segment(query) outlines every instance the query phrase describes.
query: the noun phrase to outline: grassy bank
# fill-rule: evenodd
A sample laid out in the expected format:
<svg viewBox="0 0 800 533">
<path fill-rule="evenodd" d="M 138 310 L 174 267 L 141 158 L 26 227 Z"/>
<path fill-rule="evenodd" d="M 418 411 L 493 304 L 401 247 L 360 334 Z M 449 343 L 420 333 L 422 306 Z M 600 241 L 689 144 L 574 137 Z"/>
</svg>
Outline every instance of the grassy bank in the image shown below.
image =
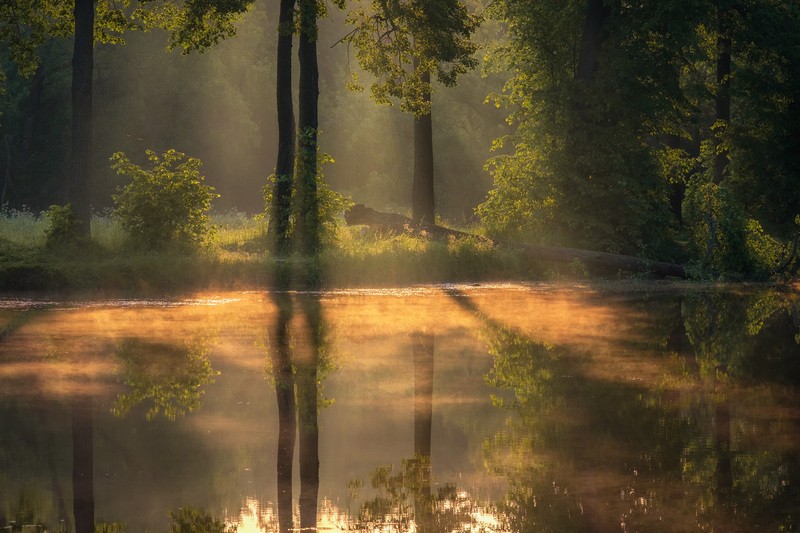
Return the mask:
<svg viewBox="0 0 800 533">
<path fill-rule="evenodd" d="M 130 247 L 119 224 L 110 216 L 96 217 L 92 220 L 91 243 L 79 248 L 47 249 L 45 245 L 46 222 L 27 212 L 11 212 L 0 218 L 0 290 L 179 290 L 202 289 L 252 289 L 272 286 L 276 265 L 293 271 L 297 280 L 317 278 L 326 287 L 379 286 L 435 282 L 459 282 L 505 280 L 529 280 L 580 273 L 580 269 L 565 267 L 560 271 L 549 270 L 525 260 L 517 252 L 497 248 L 473 238 L 433 240 L 402 234 L 383 234 L 361 227 L 340 226 L 331 238 L 319 262 L 314 264 L 297 257 L 277 261 L 268 253 L 264 221 L 236 213 L 214 216 L 214 223 L 218 229 L 217 237 L 207 249 L 192 253 L 178 250 L 146 251 Z"/>
</svg>

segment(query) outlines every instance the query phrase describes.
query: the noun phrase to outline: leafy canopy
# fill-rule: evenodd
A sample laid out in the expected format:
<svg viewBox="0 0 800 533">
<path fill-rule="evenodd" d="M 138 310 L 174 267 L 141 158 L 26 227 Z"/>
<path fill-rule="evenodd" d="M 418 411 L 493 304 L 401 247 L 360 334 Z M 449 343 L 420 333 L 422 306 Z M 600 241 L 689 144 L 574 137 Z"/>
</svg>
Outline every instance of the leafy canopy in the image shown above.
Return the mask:
<svg viewBox="0 0 800 533">
<path fill-rule="evenodd" d="M 463 2 L 456 0 L 373 0 L 368 3 L 359 3 L 349 14 L 346 21 L 355 27 L 343 40 L 355 46 L 357 59 L 361 67 L 377 77 L 371 88 L 374 99 L 380 104 L 390 104 L 393 98 L 399 100 L 402 109 L 420 115 L 429 114 L 431 85 L 422 74 L 435 72 L 438 81 L 447 86 L 455 85 L 458 76 L 477 66 L 477 62 L 473 56 L 478 46 L 469 39 L 480 20 L 469 12 Z M 354 75 L 353 88 L 360 88 Z"/>
</svg>

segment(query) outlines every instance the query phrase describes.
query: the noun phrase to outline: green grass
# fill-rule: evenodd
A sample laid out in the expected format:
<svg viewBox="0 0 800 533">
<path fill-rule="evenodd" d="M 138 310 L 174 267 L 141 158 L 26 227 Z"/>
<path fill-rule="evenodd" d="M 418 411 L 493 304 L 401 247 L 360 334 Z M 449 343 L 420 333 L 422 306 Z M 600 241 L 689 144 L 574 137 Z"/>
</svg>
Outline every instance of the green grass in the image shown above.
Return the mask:
<svg viewBox="0 0 800 533">
<path fill-rule="evenodd" d="M 215 239 L 206 249 L 194 252 L 182 250 L 148 251 L 131 247 L 119 222 L 110 216 L 94 217 L 91 228 L 91 243 L 77 248 L 49 250 L 43 245 L 47 222 L 27 212 L 9 212 L 0 217 L 0 290 L 53 290 L 58 289 L 159 291 L 170 290 L 266 288 L 272 286 L 276 267 L 292 271 L 295 283 L 302 285 L 304 280 L 316 280 L 326 287 L 385 286 L 419 283 L 541 279 L 545 272 L 540 266 L 524 260 L 516 252 L 497 248 L 477 238 L 452 238 L 437 240 L 402 234 L 382 233 L 363 227 L 338 226 L 333 235 L 328 236 L 326 247 L 319 260 L 313 262 L 299 257 L 291 257 L 277 261 L 268 253 L 265 220 L 233 212 L 213 216 L 217 232 Z"/>
</svg>

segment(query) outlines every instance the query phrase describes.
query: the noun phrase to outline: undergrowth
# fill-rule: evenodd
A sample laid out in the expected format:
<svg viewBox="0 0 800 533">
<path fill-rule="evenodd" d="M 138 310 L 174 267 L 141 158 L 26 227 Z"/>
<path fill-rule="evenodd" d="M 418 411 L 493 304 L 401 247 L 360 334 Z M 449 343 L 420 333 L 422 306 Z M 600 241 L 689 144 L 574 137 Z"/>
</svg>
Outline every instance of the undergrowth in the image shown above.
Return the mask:
<svg viewBox="0 0 800 533">
<path fill-rule="evenodd" d="M 189 252 L 183 247 L 148 250 L 131 244 L 118 219 L 109 212 L 94 216 L 91 225 L 91 242 L 80 247 L 51 249 L 44 245 L 48 221 L 27 211 L 6 212 L 0 218 L 0 290 L 54 289 L 103 290 L 181 290 L 215 288 L 226 289 L 264 288 L 272 286 L 276 266 L 292 271 L 296 286 L 312 279 L 327 287 L 358 286 L 384 286 L 419 283 L 541 279 L 543 271 L 539 266 L 524 260 L 514 251 L 495 247 L 480 238 L 452 238 L 437 240 L 405 233 L 383 233 L 363 227 L 349 227 L 340 223 L 328 237 L 325 248 L 319 259 L 312 261 L 295 256 L 276 261 L 269 255 L 265 220 L 233 211 L 212 216 L 211 222 L 216 228 L 216 239 L 201 250 Z"/>
</svg>

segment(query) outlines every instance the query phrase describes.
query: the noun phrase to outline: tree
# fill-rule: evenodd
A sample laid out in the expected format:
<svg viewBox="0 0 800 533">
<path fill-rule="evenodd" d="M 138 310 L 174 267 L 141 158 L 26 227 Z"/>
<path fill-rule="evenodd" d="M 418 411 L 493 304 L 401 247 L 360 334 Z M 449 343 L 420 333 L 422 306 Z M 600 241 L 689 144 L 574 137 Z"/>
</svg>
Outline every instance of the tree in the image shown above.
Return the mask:
<svg viewBox="0 0 800 533">
<path fill-rule="evenodd" d="M 74 35 L 72 63 L 72 134 L 71 167 L 66 198 L 71 204 L 79 223 L 78 230 L 84 237 L 89 235 L 91 213 L 90 209 L 91 169 L 89 160 L 92 150 L 92 79 L 94 63 L 93 55 L 95 43 L 121 43 L 124 31 L 160 26 L 170 32 L 169 47 L 179 47 L 186 53 L 193 50 L 203 50 L 236 32 L 233 23 L 249 6 L 252 0 L 188 0 L 184 2 L 168 2 L 156 5 L 146 0 L 126 0 L 121 6 L 111 0 L 76 0 L 72 3 L 65 0 L 27 0 L 15 9 L 0 11 L 0 27 L 24 27 L 27 39 L 17 39 L 21 57 L 35 58 L 36 46 L 50 36 Z"/>
<path fill-rule="evenodd" d="M 681 68 L 681 54 L 690 51 L 696 37 L 694 29 L 702 4 L 693 0 L 665 3 L 623 3 L 587 0 L 558 3 L 545 1 L 527 2 L 512 0 L 493 3 L 489 14 L 507 25 L 510 40 L 495 47 L 489 59 L 492 70 L 510 74 L 503 93 L 491 96 L 494 103 L 509 108 L 509 122 L 515 126 L 514 133 L 495 142 L 500 153 L 486 164 L 495 181 L 495 187 L 477 210 L 490 232 L 532 241 L 676 259 L 680 251 L 670 242 L 677 221 L 669 214 L 667 163 L 670 152 L 663 139 L 669 134 L 682 136 L 691 111 L 675 75 Z"/>
<path fill-rule="evenodd" d="M 431 73 L 435 71 L 437 80 L 445 86 L 454 86 L 459 75 L 476 66 L 473 56 L 477 46 L 469 40 L 479 20 L 468 12 L 464 3 L 458 0 L 373 0 L 369 6 L 361 6 L 350 13 L 347 20 L 356 28 L 344 39 L 356 47 L 356 56 L 361 67 L 379 78 L 372 85 L 372 94 L 378 104 L 389 104 L 394 99 L 400 101 L 401 109 L 414 113 L 414 168 L 411 199 L 413 220 L 417 223 L 434 221 L 435 213 L 432 116 L 432 92 Z"/>
<path fill-rule="evenodd" d="M 696 72 L 710 72 L 694 82 L 704 89 L 698 94 L 687 93 L 701 125 L 697 141 L 702 148 L 698 168 L 688 181 L 684 212 L 697 264 L 706 275 L 732 277 L 765 277 L 781 265 L 779 240 L 796 240 L 795 218 L 800 211 L 800 197 L 796 185 L 797 159 L 793 148 L 796 138 L 792 129 L 797 97 L 797 79 L 793 66 L 798 64 L 798 52 L 794 42 L 786 37 L 800 29 L 800 13 L 793 3 L 752 1 L 734 2 L 719 0 L 701 10 L 696 29 L 699 50 L 703 53 L 687 65 Z M 791 251 L 786 258 L 791 262 Z"/>
<path fill-rule="evenodd" d="M 281 0 L 279 17 L 276 74 L 276 91 L 278 126 L 278 150 L 275 171 L 275 180 L 272 196 L 269 230 L 270 236 L 274 243 L 276 253 L 282 255 L 287 253 L 289 249 L 292 181 L 294 176 L 296 134 L 292 93 L 292 43 L 293 37 L 295 0 Z"/>
<path fill-rule="evenodd" d="M 298 54 L 300 70 L 299 81 L 299 122 L 297 182 L 297 230 L 300 249 L 306 256 L 315 256 L 320 250 L 320 220 L 317 190 L 318 127 L 319 75 L 316 44 L 318 35 L 317 20 L 321 13 L 317 0 L 298 0 L 299 10 L 299 26 L 300 30 Z"/>
</svg>

